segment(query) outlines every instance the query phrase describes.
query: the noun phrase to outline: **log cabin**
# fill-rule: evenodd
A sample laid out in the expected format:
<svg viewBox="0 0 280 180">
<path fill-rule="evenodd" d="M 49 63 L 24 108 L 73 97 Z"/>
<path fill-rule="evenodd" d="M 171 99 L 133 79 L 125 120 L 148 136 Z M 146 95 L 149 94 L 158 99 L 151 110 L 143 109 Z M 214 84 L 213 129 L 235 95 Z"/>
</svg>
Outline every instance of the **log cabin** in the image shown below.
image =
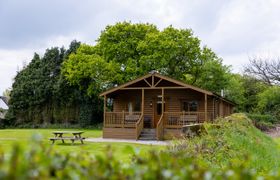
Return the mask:
<svg viewBox="0 0 280 180">
<path fill-rule="evenodd" d="M 103 134 L 103 138 L 111 138 L 153 140 L 160 140 L 178 138 L 181 136 L 181 130 L 184 125 L 188 125 L 194 123 L 202 123 L 206 121 L 212 122 L 215 118 L 229 116 L 233 111 L 234 103 L 212 92 L 193 86 L 160 74 L 156 72 L 151 72 L 151 73 L 121 85 L 108 90 L 99 95 L 104 97 L 104 111 Z"/>
</svg>

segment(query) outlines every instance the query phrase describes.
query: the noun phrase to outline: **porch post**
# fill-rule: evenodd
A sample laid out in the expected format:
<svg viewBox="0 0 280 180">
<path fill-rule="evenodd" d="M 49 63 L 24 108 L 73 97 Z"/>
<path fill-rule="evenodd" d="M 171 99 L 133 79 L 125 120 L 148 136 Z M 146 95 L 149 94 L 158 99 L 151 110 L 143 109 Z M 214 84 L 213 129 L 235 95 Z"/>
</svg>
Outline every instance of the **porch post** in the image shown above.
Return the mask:
<svg viewBox="0 0 280 180">
<path fill-rule="evenodd" d="M 213 105 L 212 112 L 212 123 L 214 121 L 215 117 L 215 104 L 214 97 L 212 97 L 212 107 Z"/>
<path fill-rule="evenodd" d="M 207 118 L 207 94 L 204 94 L 205 104 L 204 102 L 205 108 L 204 107 L 205 111 L 205 117 L 204 121 L 205 121 L 209 120 Z"/>
<path fill-rule="evenodd" d="M 163 114 L 165 110 L 164 107 L 164 88 L 162 88 L 162 114 Z"/>
<path fill-rule="evenodd" d="M 104 117 L 103 122 L 103 127 L 107 126 L 106 125 L 105 120 L 106 122 L 106 110 L 107 98 L 105 94 L 104 97 L 104 102 L 103 109 L 104 115 L 103 119 Z"/>
<path fill-rule="evenodd" d="M 222 99 L 221 102 L 221 106 L 220 104 L 221 108 L 221 113 L 220 111 L 221 117 L 224 117 L 224 104 Z"/>
<path fill-rule="evenodd" d="M 142 87 L 142 106 L 141 104 L 142 108 L 141 106 L 141 112 L 143 116 L 144 114 L 144 89 Z"/>
</svg>

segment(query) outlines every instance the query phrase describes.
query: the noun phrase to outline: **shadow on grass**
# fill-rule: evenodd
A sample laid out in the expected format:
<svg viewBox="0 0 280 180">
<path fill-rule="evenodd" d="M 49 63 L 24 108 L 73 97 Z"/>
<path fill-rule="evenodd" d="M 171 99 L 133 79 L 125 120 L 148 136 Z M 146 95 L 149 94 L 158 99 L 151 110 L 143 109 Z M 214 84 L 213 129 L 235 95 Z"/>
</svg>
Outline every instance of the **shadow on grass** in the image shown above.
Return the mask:
<svg viewBox="0 0 280 180">
<path fill-rule="evenodd" d="M 79 143 L 73 143 L 73 145 L 70 141 L 69 143 L 65 142 L 67 143 L 56 143 L 52 144 L 51 142 L 51 145 L 66 146 L 84 146 L 87 144 L 83 143 L 85 144 Z"/>
</svg>

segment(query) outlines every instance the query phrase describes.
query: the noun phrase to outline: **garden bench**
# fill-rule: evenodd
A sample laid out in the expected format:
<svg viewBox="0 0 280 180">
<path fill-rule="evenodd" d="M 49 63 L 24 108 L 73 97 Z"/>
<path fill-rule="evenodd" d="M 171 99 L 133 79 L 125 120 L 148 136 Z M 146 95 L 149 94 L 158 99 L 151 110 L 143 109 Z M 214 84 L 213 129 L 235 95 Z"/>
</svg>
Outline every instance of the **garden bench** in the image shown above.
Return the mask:
<svg viewBox="0 0 280 180">
<path fill-rule="evenodd" d="M 126 115 L 125 118 L 125 124 L 134 124 L 139 120 L 140 116 L 141 115 Z"/>
</svg>

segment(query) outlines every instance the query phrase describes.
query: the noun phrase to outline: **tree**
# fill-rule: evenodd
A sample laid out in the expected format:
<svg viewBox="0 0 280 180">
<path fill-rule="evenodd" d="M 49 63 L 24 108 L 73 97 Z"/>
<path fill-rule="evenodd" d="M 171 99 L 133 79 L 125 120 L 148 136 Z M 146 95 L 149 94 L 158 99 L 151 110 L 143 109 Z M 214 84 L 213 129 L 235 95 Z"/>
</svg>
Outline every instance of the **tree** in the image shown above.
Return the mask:
<svg viewBox="0 0 280 180">
<path fill-rule="evenodd" d="M 28 65 L 16 75 L 11 93 L 10 110 L 9 108 L 8 119 L 10 125 L 31 123 L 30 125 L 49 123 L 76 123 L 83 122 L 79 125 L 86 125 L 95 123 L 100 121 L 100 108 L 98 108 L 99 103 L 98 99 L 88 97 L 81 92 L 78 86 L 70 85 L 63 75 L 61 73 L 62 62 L 69 58 L 70 54 L 73 56 L 80 45 L 80 42 L 72 41 L 68 50 L 61 48 L 55 48 L 47 49 L 45 53 L 42 57 L 35 53 L 34 57 Z"/>
<path fill-rule="evenodd" d="M 244 103 L 244 111 L 247 112 L 252 112 L 256 111 L 256 108 L 259 100 L 258 98 L 258 94 L 262 93 L 264 90 L 268 88 L 268 85 L 263 82 L 264 81 L 259 80 L 254 77 L 246 75 L 243 75 L 241 80 L 243 89 L 244 89 L 244 98 L 246 99 Z"/>
<path fill-rule="evenodd" d="M 10 97 L 11 89 L 10 88 L 6 89 L 3 93 L 3 95 L 6 99 L 8 103 L 10 99 Z"/>
<path fill-rule="evenodd" d="M 258 102 L 257 107 L 259 112 L 260 111 L 262 113 L 268 113 L 274 115 L 279 121 L 280 119 L 280 87 L 278 86 L 272 86 L 263 91 L 262 93 L 258 94 Z"/>
<path fill-rule="evenodd" d="M 80 88 L 86 91 L 89 96 L 93 96 L 104 89 L 118 85 L 133 79 L 149 72 L 152 70 L 156 70 L 162 74 L 187 82 L 187 83 L 199 86 L 215 92 L 219 92 L 227 86 L 227 75 L 230 69 L 226 66 L 222 65 L 222 59 L 218 58 L 216 54 L 210 49 L 206 47 L 201 47 L 200 40 L 194 36 L 191 29 L 177 29 L 170 26 L 160 32 L 154 25 L 148 24 L 135 24 L 124 22 L 107 27 L 101 34 L 95 46 L 83 45 L 78 49 L 77 53 L 69 58 L 63 65 L 63 73 L 68 81 L 74 85 L 79 85 Z M 218 81 L 219 83 L 212 83 Z"/>
<path fill-rule="evenodd" d="M 280 59 L 273 59 L 255 58 L 249 58 L 250 62 L 245 68 L 245 73 L 252 75 L 261 80 L 265 82 L 270 85 L 280 85 Z"/>
</svg>

